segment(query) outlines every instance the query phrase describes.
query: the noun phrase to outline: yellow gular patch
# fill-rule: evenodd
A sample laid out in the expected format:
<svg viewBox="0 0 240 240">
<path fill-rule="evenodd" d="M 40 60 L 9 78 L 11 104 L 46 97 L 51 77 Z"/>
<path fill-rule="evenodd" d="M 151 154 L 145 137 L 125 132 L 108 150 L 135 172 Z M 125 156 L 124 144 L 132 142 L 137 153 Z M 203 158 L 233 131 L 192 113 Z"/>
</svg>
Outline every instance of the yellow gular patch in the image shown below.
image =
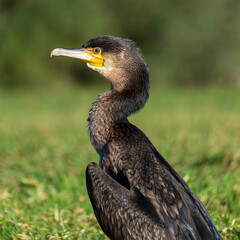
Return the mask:
<svg viewBox="0 0 240 240">
<path fill-rule="evenodd" d="M 84 49 L 85 52 L 92 55 L 93 57 L 89 60 L 83 60 L 93 66 L 98 67 L 103 67 L 104 61 L 104 60 L 101 53 L 102 53 L 100 48 L 96 47 L 97 48 L 90 48 Z"/>
</svg>

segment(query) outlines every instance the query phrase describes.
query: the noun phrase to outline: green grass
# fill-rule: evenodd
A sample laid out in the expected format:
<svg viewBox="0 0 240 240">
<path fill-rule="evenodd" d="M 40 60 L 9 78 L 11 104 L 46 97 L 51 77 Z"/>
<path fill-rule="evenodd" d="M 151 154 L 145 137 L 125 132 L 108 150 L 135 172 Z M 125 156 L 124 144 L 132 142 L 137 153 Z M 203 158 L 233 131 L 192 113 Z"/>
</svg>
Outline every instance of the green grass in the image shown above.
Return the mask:
<svg viewBox="0 0 240 240">
<path fill-rule="evenodd" d="M 99 227 L 94 217 L 85 186 L 85 170 L 88 163 L 92 161 L 98 161 L 98 157 L 90 143 L 87 132 L 87 122 L 88 110 L 98 94 L 105 90 L 101 87 L 89 89 L 85 88 L 81 89 L 39 92 L 0 92 L 0 239 L 107 239 Z M 240 94 L 239 90 L 189 89 L 162 89 L 153 85 L 150 98 L 144 110 L 130 118 L 132 122 L 143 130 L 162 154 L 187 182 L 207 208 L 215 224 L 225 239 L 240 239 L 240 103 Z"/>
</svg>

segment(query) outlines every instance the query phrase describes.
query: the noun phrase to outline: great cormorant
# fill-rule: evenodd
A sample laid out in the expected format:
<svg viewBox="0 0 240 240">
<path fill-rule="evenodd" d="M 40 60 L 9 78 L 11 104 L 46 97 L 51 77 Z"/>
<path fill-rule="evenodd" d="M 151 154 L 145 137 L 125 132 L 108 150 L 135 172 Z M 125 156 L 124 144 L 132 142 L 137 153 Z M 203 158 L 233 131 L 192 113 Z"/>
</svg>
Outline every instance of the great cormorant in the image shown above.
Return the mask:
<svg viewBox="0 0 240 240">
<path fill-rule="evenodd" d="M 112 240 L 145 240 L 176 239 L 180 240 L 195 239 L 209 240 L 214 239 L 222 239 L 204 206 L 190 188 L 155 148 L 144 133 L 128 121 L 128 116 L 142 108 L 149 97 L 150 79 L 149 70 L 139 48 L 131 40 L 110 36 L 105 36 L 92 39 L 78 49 L 69 49 L 57 48 L 52 51 L 51 56 L 64 56 L 78 58 L 86 62 L 89 67 L 104 76 L 110 82 L 111 90 L 99 95 L 90 112 L 89 119 L 89 133 L 92 144 L 100 156 L 100 164 L 90 163 L 87 168 L 86 173 L 87 190 L 97 219 L 105 234 Z"/>
</svg>

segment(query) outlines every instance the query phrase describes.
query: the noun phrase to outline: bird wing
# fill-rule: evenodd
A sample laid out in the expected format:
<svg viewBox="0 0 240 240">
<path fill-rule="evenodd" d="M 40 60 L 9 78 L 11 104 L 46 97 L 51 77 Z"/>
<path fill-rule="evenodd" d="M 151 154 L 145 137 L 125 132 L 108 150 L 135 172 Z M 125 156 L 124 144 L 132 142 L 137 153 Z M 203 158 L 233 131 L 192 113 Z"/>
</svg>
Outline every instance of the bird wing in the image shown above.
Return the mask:
<svg viewBox="0 0 240 240">
<path fill-rule="evenodd" d="M 170 236 L 166 235 L 164 228 L 164 224 L 162 223 L 151 209 L 148 202 L 142 198 L 140 192 L 137 201 L 133 201 L 129 190 L 121 185 L 111 177 L 95 163 L 90 163 L 87 168 L 86 173 L 87 190 L 97 219 L 101 227 L 105 233 L 110 239 L 119 240 L 171 240 Z M 141 207 L 143 203 L 145 205 L 143 212 Z M 140 200 L 142 204 L 138 204 Z M 151 211 L 146 211 L 147 208 Z"/>
<path fill-rule="evenodd" d="M 171 178 L 169 173 L 165 167 L 160 165 L 158 159 L 150 153 L 146 154 L 137 157 L 138 160 L 133 161 L 135 166 L 127 168 L 126 173 L 129 182 L 130 188 L 130 193 L 132 202 L 137 202 L 140 194 L 150 202 L 152 208 L 164 224 L 165 230 L 169 235 L 171 239 L 200 239 L 200 236 L 196 228 L 190 212 L 179 192 L 174 185 Z M 131 151 L 130 155 L 135 156 L 139 154 L 139 152 L 132 153 Z M 145 206 L 141 204 L 139 204 L 143 210 Z"/>
<path fill-rule="evenodd" d="M 164 166 L 164 167 L 168 173 L 176 189 L 177 189 L 183 200 L 187 204 L 190 211 L 193 219 L 198 231 L 202 234 L 207 234 L 205 235 L 209 238 L 202 238 L 205 239 L 210 239 L 208 231 L 208 228 L 213 238 L 213 239 L 222 240 L 222 238 L 215 226 L 209 214 L 206 209 L 202 203 L 194 193 L 192 190 L 180 176 L 162 156 L 155 148 L 151 143 L 151 145 L 154 153 L 160 164 Z"/>
<path fill-rule="evenodd" d="M 207 211 L 201 202 L 185 182 L 155 148 L 147 137 L 143 132 L 133 125 L 132 124 L 132 130 L 135 142 L 134 147 L 128 150 L 128 160 L 125 169 L 129 184 L 133 197 L 136 188 L 146 198 L 150 201 L 153 207 L 161 220 L 165 222 L 167 231 L 175 233 L 172 236 L 174 240 L 174 235 L 180 239 L 183 236 L 183 239 L 189 239 L 185 236 L 184 238 L 183 234 L 188 233 L 191 239 L 198 239 L 199 234 L 202 239 L 222 239 L 219 233 L 213 223 Z M 192 234 L 195 238 L 191 237 Z"/>
</svg>

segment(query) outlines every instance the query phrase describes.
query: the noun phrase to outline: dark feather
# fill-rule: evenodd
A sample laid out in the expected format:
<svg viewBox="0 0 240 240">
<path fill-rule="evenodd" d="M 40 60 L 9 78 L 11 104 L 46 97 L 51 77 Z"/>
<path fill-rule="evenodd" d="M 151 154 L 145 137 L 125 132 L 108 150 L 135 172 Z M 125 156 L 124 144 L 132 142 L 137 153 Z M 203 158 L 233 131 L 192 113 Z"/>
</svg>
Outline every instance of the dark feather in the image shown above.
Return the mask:
<svg viewBox="0 0 240 240">
<path fill-rule="evenodd" d="M 129 40 L 106 36 L 91 40 L 82 47 L 89 47 L 98 46 L 108 53 L 106 56 L 111 64 L 111 69 L 118 69 L 115 76 L 113 71 L 108 79 L 112 86 L 111 90 L 99 96 L 91 111 L 89 118 L 89 130 L 92 143 L 100 157 L 100 168 L 92 162 L 88 167 L 87 172 L 87 183 L 89 195 L 98 221 L 104 232 L 112 239 L 174 239 L 179 240 L 194 239 L 222 239 L 204 206 L 184 181 L 158 152 L 143 132 L 128 122 L 127 117 L 142 108 L 147 100 L 150 83 L 149 72 L 145 62 L 136 45 Z M 121 58 L 115 56 L 123 52 L 125 57 L 119 62 L 114 61 Z M 120 79 L 124 79 L 124 88 L 117 87 L 122 84 Z"/>
<path fill-rule="evenodd" d="M 101 57 L 104 61 L 103 67 L 91 66 L 91 60 L 88 66 L 101 73 L 109 82 L 111 86 L 110 90 L 100 95 L 90 111 L 89 120 L 89 133 L 92 144 L 100 156 L 100 166 L 94 163 L 89 164 L 86 173 L 86 179 L 89 196 L 97 219 L 104 232 L 113 240 L 189 240 L 201 240 L 222 239 L 204 206 L 184 181 L 154 147 L 144 133 L 127 120 L 128 116 L 140 110 L 145 104 L 149 96 L 150 80 L 149 70 L 139 48 L 131 40 L 108 36 L 104 36 L 89 40 L 80 50 L 68 55 L 76 57 L 77 52 L 85 52 L 84 48 L 100 48 Z M 85 59 L 92 59 L 92 54 Z M 59 49 L 52 52 L 59 53 Z"/>
</svg>

